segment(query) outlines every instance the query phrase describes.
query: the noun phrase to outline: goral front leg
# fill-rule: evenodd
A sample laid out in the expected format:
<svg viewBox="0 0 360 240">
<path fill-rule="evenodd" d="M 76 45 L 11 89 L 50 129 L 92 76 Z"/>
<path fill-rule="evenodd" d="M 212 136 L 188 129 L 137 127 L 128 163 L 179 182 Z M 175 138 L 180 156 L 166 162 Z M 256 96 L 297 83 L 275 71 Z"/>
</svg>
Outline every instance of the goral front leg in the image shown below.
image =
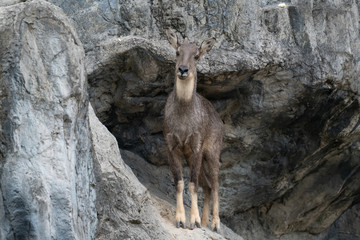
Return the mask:
<svg viewBox="0 0 360 240">
<path fill-rule="evenodd" d="M 198 203 L 197 190 L 194 183 L 192 182 L 189 183 L 189 188 L 191 196 L 191 206 L 190 225 L 190 229 L 194 229 L 196 227 L 201 228 L 201 221 L 198 208 Z"/>
<path fill-rule="evenodd" d="M 185 229 L 186 227 L 186 220 L 185 211 L 183 203 L 183 198 L 184 182 L 185 181 L 181 180 L 179 181 L 178 181 L 176 189 L 176 200 L 177 204 L 176 211 L 176 227 L 179 228 L 181 227 Z"/>
<path fill-rule="evenodd" d="M 176 212 L 176 227 L 179 228 L 179 227 L 186 228 L 186 222 L 185 211 L 183 201 L 184 182 L 182 176 L 182 168 L 181 161 L 179 157 L 179 151 L 177 147 L 177 142 L 174 136 L 175 135 L 168 134 L 166 138 L 166 140 L 168 144 L 168 161 L 172 174 L 173 174 L 176 191 L 176 205 L 177 203 Z"/>
</svg>

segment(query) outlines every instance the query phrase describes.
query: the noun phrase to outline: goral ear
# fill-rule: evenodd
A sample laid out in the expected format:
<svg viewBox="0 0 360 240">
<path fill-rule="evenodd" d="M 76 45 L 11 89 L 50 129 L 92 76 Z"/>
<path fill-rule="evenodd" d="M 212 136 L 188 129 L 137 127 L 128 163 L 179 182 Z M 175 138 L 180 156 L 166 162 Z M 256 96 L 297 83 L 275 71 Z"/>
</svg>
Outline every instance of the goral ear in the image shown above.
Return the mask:
<svg viewBox="0 0 360 240">
<path fill-rule="evenodd" d="M 216 41 L 216 38 L 214 37 L 207 39 L 202 42 L 199 50 L 199 59 L 206 53 L 211 50 Z"/>
<path fill-rule="evenodd" d="M 166 33 L 168 40 L 173 48 L 176 50 L 177 50 L 180 45 L 179 40 L 176 33 L 174 32 L 169 28 L 167 28 L 166 31 Z"/>
</svg>

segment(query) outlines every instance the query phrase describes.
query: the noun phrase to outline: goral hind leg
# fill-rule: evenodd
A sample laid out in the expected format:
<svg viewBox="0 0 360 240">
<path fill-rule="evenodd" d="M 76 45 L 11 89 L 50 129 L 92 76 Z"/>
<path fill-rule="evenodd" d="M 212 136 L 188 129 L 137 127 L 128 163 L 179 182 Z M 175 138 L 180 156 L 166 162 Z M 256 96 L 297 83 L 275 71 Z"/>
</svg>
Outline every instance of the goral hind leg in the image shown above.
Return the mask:
<svg viewBox="0 0 360 240">
<path fill-rule="evenodd" d="M 220 166 L 220 162 L 219 160 L 220 156 L 221 144 L 221 139 L 223 138 L 216 138 L 214 143 L 208 145 L 214 146 L 205 152 L 206 160 L 207 158 L 208 167 L 207 169 L 209 173 L 211 188 L 211 198 L 213 202 L 213 208 L 211 225 L 211 229 L 219 233 L 220 233 L 220 229 L 219 206 L 219 180 L 218 178 Z"/>
<path fill-rule="evenodd" d="M 217 232 L 220 233 L 220 227 L 219 208 L 219 186 L 218 179 L 217 175 L 213 177 L 217 177 L 213 180 L 212 192 L 213 206 L 213 215 L 211 224 L 211 228 L 212 230 Z"/>
<path fill-rule="evenodd" d="M 206 227 L 207 225 L 208 227 L 210 213 L 210 209 L 211 195 L 211 189 L 207 187 L 203 187 L 204 195 L 204 204 L 201 219 L 201 225 Z"/>
<path fill-rule="evenodd" d="M 183 180 L 179 180 L 177 184 L 176 191 L 176 200 L 177 204 L 176 211 L 176 226 L 177 228 L 181 227 L 185 229 L 186 227 L 186 219 L 184 206 L 183 201 L 184 182 Z"/>
</svg>

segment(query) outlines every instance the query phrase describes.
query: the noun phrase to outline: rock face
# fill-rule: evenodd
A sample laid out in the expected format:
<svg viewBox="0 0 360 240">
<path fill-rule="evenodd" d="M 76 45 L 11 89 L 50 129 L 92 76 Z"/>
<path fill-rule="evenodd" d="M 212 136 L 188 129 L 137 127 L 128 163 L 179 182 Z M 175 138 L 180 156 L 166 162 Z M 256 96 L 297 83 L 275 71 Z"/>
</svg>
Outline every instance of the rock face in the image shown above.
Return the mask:
<svg viewBox="0 0 360 240">
<path fill-rule="evenodd" d="M 94 237 L 96 222 L 95 197 L 93 165 L 90 149 L 91 145 L 87 113 L 88 96 L 86 90 L 87 84 L 84 63 L 84 51 L 74 29 L 61 10 L 46 2 L 36 1 L 32 3 L 26 3 L 0 8 L 0 168 L 0 239 L 90 239 Z"/>
<path fill-rule="evenodd" d="M 102 29 L 98 28 L 96 34 L 82 30 L 86 24 L 64 6 L 58 2 L 74 20 L 85 42 L 90 96 L 96 112 L 100 119 L 117 138 L 121 147 L 158 166 L 167 163 L 161 131 L 163 108 L 167 95 L 172 89 L 174 62 L 174 54 L 165 39 L 164 28 L 171 27 L 184 37 L 201 40 L 209 36 L 216 36 L 217 45 L 198 66 L 198 91 L 213 102 L 226 125 L 225 144 L 222 154 L 221 187 L 221 219 L 247 239 L 275 239 L 282 234 L 282 239 L 313 238 L 314 234 L 323 239 L 342 237 L 349 239 L 358 237 L 356 230 L 337 223 L 357 214 L 359 184 L 359 80 L 359 5 L 357 1 L 299 1 L 238 0 L 234 1 L 149 1 L 138 7 L 136 1 L 84 2 L 76 6 L 92 15 L 96 13 L 104 17 L 97 22 L 109 26 Z M 133 168 L 140 178 L 163 183 L 167 181 L 169 175 L 144 172 L 144 163 L 134 164 L 134 155 L 128 154 L 129 158 L 125 159 Z M 159 184 L 160 191 L 169 195 L 173 194 L 170 184 Z M 339 218 L 346 210 L 347 216 Z"/>
<path fill-rule="evenodd" d="M 122 161 L 116 139 L 111 135 L 103 124 L 98 120 L 91 106 L 89 114 L 91 135 L 93 146 L 94 160 L 94 164 L 96 176 L 96 184 L 97 194 L 96 205 L 98 221 L 98 225 L 95 236 L 95 239 L 170 239 L 170 235 L 161 227 L 160 221 L 161 217 L 157 213 L 155 209 L 152 205 L 150 195 L 147 190 L 138 180 L 127 165 Z"/>
<path fill-rule="evenodd" d="M 222 221 L 246 239 L 358 239 L 359 208 L 360 124 L 359 103 L 360 83 L 357 78 L 360 70 L 359 17 L 359 2 L 354 0 L 339 1 L 301 0 L 272 1 L 268 0 L 202 1 L 140 1 L 134 0 L 114 1 L 74 1 L 48 0 L 63 9 L 72 20 L 84 46 L 89 87 L 85 79 L 83 48 L 70 23 L 58 9 L 43 1 L 30 1 L 0 9 L 0 239 L 43 239 L 140 238 L 149 239 L 157 235 L 161 239 L 175 238 L 159 217 L 152 218 L 145 216 L 157 209 L 145 188 L 140 185 L 118 155 L 114 142 L 91 113 L 89 127 L 87 86 L 95 113 L 117 139 L 125 160 L 145 186 L 162 199 L 174 199 L 174 190 L 168 168 L 162 134 L 162 119 L 164 104 L 173 84 L 175 54 L 165 39 L 164 27 L 172 27 L 182 36 L 200 40 L 213 35 L 217 38 L 216 47 L 198 64 L 198 91 L 213 102 L 226 126 L 222 155 L 220 211 Z M 21 2 L 6 0 L 0 7 Z M 165 213 L 167 208 L 159 211 L 162 217 L 172 215 Z M 203 239 L 219 236 L 207 235 L 204 230 Z M 190 239 L 198 235 L 186 232 Z M 230 234 L 227 238 L 238 238 Z"/>
<path fill-rule="evenodd" d="M 45 1 L 38 0 L 19 4 L 18 1 L 6 1 L 6 7 L 0 9 L 0 183 L 0 240 L 26 239 L 180 239 L 242 239 L 229 229 L 224 228 L 224 237 L 205 229 L 198 229 L 184 235 L 183 230 L 175 229 L 171 220 L 176 210 L 171 204 L 161 199 L 154 199 L 146 188 L 140 183 L 131 170 L 122 160 L 116 139 L 108 131 L 97 118 L 89 102 L 86 79 L 84 50 L 71 23 L 65 16 L 61 9 Z"/>
</svg>

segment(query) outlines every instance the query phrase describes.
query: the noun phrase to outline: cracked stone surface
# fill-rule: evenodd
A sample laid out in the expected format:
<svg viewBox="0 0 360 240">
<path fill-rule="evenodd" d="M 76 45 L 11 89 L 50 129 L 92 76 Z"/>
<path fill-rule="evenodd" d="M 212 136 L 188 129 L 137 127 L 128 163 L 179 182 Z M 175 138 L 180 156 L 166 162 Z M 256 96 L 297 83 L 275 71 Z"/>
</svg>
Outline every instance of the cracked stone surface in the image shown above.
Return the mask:
<svg viewBox="0 0 360 240">
<path fill-rule="evenodd" d="M 85 54 L 80 41 L 70 22 L 60 9 L 44 1 L 35 1 L 28 3 L 21 3 L 0 8 L 0 208 L 0 239 L 90 239 L 94 237 L 96 224 L 96 214 L 95 203 L 96 195 L 94 187 L 93 161 L 90 150 L 91 145 L 87 111 L 88 95 L 86 91 L 87 85 L 85 70 Z"/>
<path fill-rule="evenodd" d="M 125 161 L 133 170 L 138 179 L 155 195 L 161 199 L 174 199 L 174 191 L 166 160 L 162 135 L 162 119 L 165 100 L 173 85 L 175 54 L 167 42 L 164 32 L 165 27 L 172 27 L 181 36 L 199 40 L 212 36 L 218 38 L 215 47 L 198 65 L 198 91 L 212 102 L 225 123 L 224 146 L 221 157 L 222 165 L 220 177 L 221 221 L 245 239 L 358 239 L 359 205 L 359 125 L 359 69 L 359 2 L 354 0 L 338 1 L 303 0 L 209 1 L 139 1 L 135 0 L 79 1 L 48 0 L 61 8 L 72 20 L 80 40 L 84 44 L 89 97 L 97 116 L 116 138 Z M 44 53 L 34 65 L 25 64 L 19 49 L 36 50 L 32 36 L 43 28 L 47 33 L 45 38 L 56 42 L 56 31 L 60 29 L 65 43 L 82 50 L 63 27 L 52 22 L 34 20 L 29 15 L 43 16 L 46 11 L 29 9 L 24 13 L 25 18 L 15 18 L 22 4 L 38 3 L 34 0 L 12 6 L 20 1 L 7 1 L 0 4 L 0 40 L 1 64 L 0 78 L 7 80 L 0 82 L 1 127 L 0 132 L 1 180 L 12 176 L 5 172 L 11 161 L 6 157 L 13 145 L 11 130 L 33 129 L 24 123 L 23 119 L 37 119 L 19 111 L 18 118 L 12 117 L 22 104 L 9 105 L 12 96 L 30 96 L 40 80 L 47 79 L 53 83 L 54 96 L 65 96 L 60 104 L 65 106 L 68 101 L 87 101 L 77 88 L 69 87 L 78 78 L 75 61 L 84 61 L 76 57 L 70 58 L 70 76 L 66 71 L 64 57 L 67 52 L 58 51 L 64 44 L 43 44 L 50 53 L 60 53 L 48 59 Z M 86 107 L 74 104 L 80 109 L 76 120 L 61 112 L 56 115 L 64 124 L 64 134 L 78 134 L 75 122 L 86 127 Z M 10 212 L 2 215 L 2 209 L 8 209 L 7 201 L 14 193 L 1 185 L 0 218 L 4 222 L 1 234 L 10 232 L 11 224 L 18 226 L 32 226 L 9 220 Z M 15 66 L 18 62 L 22 69 L 36 69 L 24 71 L 25 78 L 38 80 L 19 88 L 24 94 L 16 94 L 7 79 L 21 82 Z M 90 157 L 76 170 L 86 175 L 76 184 L 83 186 L 93 181 L 85 165 L 91 162 Z M 26 44 L 15 44 L 20 35 L 12 28 L 19 22 L 23 23 L 17 29 L 26 29 Z M 34 154 L 36 147 L 18 142 L 19 150 L 10 153 L 17 154 L 23 150 Z M 96 234 L 94 220 L 79 232 L 83 234 Z M 86 146 L 90 146 L 86 137 L 78 156 L 90 156 Z M 45 89 L 36 100 L 36 106 L 43 108 Z M 47 182 L 37 188 L 47 198 Z M 67 223 L 87 222 L 67 215 Z M 39 69 L 40 59 L 50 63 L 49 68 Z M 81 197 L 80 203 L 93 205 L 89 197 Z M 35 77 L 38 70 L 55 78 Z M 35 131 L 27 137 L 44 136 Z M 84 190 L 78 196 L 93 196 Z M 68 75 L 68 86 L 60 81 Z M 32 211 L 25 210 L 14 213 L 21 215 Z M 77 156 L 78 149 L 68 149 Z M 87 211 L 79 204 L 77 211 Z M 42 204 L 41 199 L 36 199 L 34 204 Z M 73 205 L 68 204 L 64 211 L 71 209 Z M 81 216 L 93 216 L 91 211 Z M 6 49 L 14 49 L 15 55 Z M 13 186 L 21 186 L 18 180 Z M 189 204 L 188 192 L 185 203 Z M 28 162 L 17 160 L 16 164 Z M 129 222 L 139 223 L 136 219 Z"/>
<path fill-rule="evenodd" d="M 174 229 L 171 219 L 174 213 L 174 206 L 166 201 L 153 197 L 146 188 L 141 184 L 132 171 L 122 160 L 116 139 L 97 118 L 89 102 L 85 68 L 85 56 L 83 47 L 71 23 L 59 8 L 42 0 L 23 2 L 15 1 L 6 1 L 6 7 L 0 7 L 0 205 L 0 240 L 31 239 L 191 239 L 229 239 L 242 239 L 225 226 L 223 236 L 206 229 L 193 231 Z"/>
<path fill-rule="evenodd" d="M 209 36 L 216 36 L 217 42 L 214 48 L 198 65 L 198 91 L 212 102 L 225 123 L 224 147 L 221 155 L 222 167 L 220 176 L 221 188 L 221 218 L 233 229 L 248 239 L 274 238 L 291 239 L 312 238 L 314 234 L 323 239 L 338 238 L 344 232 L 348 232 L 347 238 L 358 238 L 356 230 L 342 230 L 336 222 L 345 211 L 352 211 L 358 202 L 359 110 L 359 82 L 357 78 L 359 71 L 358 3 L 354 1 L 338 2 L 322 1 L 240 1 L 225 2 L 219 1 L 187 3 L 183 1 L 148 1 L 152 13 L 147 30 L 121 31 L 118 37 L 101 41 L 87 52 L 87 68 L 89 75 L 89 91 L 91 100 L 100 119 L 117 138 L 121 148 L 142 158 L 143 162 L 136 160 L 134 155 L 123 157 L 145 185 L 152 185 L 161 192 L 173 196 L 172 187 L 167 175 L 144 167 L 146 161 L 159 167 L 167 163 L 161 129 L 163 109 L 167 94 L 172 90 L 175 55 L 166 41 L 162 28 L 171 27 L 181 36 L 200 41 Z M 134 14 L 128 22 L 135 24 L 138 15 Z M 151 19 L 156 18 L 156 28 Z M 285 7 L 278 6 L 285 2 Z"/>
</svg>

